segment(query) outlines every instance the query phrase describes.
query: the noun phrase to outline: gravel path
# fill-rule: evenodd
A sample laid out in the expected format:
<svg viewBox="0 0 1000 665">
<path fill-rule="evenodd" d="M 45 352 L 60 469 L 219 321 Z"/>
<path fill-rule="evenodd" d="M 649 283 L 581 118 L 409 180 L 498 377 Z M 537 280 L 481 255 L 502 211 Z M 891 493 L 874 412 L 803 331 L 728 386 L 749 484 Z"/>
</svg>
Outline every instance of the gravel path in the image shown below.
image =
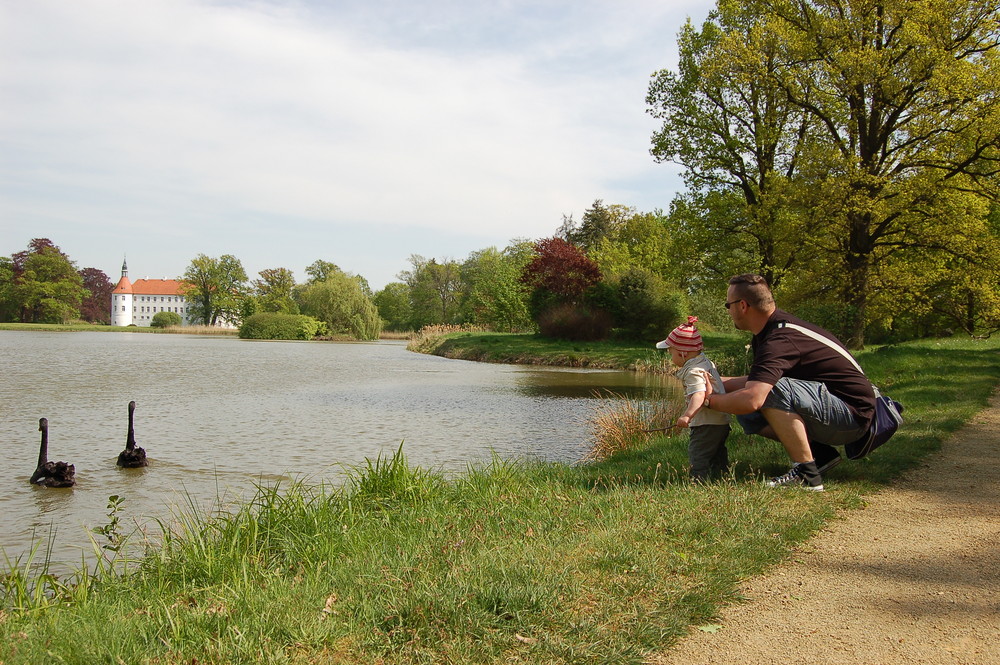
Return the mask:
<svg viewBox="0 0 1000 665">
<path fill-rule="evenodd" d="M 995 394 L 990 406 L 932 456 L 894 486 L 872 497 L 866 509 L 846 513 L 794 553 L 790 559 L 764 576 L 747 581 L 741 589 L 748 602 L 723 609 L 716 632 L 695 629 L 669 651 L 648 660 L 656 665 L 817 663 L 835 665 L 929 664 L 1000 665 L 1000 398 Z"/>
</svg>

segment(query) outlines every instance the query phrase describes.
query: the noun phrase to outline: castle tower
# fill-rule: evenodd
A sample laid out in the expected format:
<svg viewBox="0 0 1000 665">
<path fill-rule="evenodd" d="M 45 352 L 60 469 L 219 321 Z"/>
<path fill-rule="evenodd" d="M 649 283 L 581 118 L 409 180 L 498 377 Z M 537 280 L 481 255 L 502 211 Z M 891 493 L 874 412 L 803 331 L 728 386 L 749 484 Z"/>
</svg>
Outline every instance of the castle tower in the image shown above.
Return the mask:
<svg viewBox="0 0 1000 665">
<path fill-rule="evenodd" d="M 112 293 L 111 312 L 111 326 L 130 326 L 133 322 L 134 298 L 132 285 L 127 275 L 127 263 L 123 257 L 122 273 L 120 280 Z"/>
</svg>

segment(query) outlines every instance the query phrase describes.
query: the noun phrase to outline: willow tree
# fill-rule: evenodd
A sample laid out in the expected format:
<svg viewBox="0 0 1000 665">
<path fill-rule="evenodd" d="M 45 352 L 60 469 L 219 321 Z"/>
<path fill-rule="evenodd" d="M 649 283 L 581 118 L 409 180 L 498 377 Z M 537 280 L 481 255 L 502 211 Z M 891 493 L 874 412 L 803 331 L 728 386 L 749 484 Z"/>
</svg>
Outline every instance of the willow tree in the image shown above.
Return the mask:
<svg viewBox="0 0 1000 665">
<path fill-rule="evenodd" d="M 325 323 L 329 332 L 335 335 L 348 335 L 361 340 L 373 340 L 378 339 L 382 330 L 382 321 L 377 308 L 365 291 L 361 280 L 357 276 L 337 270 L 328 272 L 322 281 L 312 281 L 296 292 L 301 312 Z"/>
<path fill-rule="evenodd" d="M 1000 70 L 997 59 L 1000 42 L 1000 2 L 996 0 L 755 0 L 747 6 L 765 18 L 765 28 L 779 48 L 769 81 L 786 95 L 790 103 L 813 119 L 822 148 L 810 154 L 812 178 L 800 184 L 816 195 L 811 203 L 832 225 L 820 236 L 825 250 L 837 260 L 840 275 L 835 277 L 845 312 L 848 343 L 863 346 L 867 309 L 874 294 L 899 288 L 884 279 L 897 255 L 918 249 L 974 258 L 966 251 L 987 233 L 988 200 L 998 194 L 996 178 L 1000 157 Z"/>
</svg>

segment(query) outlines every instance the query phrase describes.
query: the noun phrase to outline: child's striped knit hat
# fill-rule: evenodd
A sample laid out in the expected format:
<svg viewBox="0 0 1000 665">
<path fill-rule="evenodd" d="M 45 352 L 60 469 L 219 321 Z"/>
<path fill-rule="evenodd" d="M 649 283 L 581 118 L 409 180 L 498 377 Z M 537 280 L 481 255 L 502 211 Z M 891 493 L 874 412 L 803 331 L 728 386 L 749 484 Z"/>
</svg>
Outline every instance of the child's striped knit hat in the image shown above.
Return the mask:
<svg viewBox="0 0 1000 665">
<path fill-rule="evenodd" d="M 656 349 L 666 349 L 672 347 L 684 352 L 698 352 L 702 351 L 704 347 L 702 337 L 694 324 L 699 320 L 694 316 L 689 316 L 687 323 L 682 324 L 671 331 L 665 340 L 657 343 Z"/>
</svg>

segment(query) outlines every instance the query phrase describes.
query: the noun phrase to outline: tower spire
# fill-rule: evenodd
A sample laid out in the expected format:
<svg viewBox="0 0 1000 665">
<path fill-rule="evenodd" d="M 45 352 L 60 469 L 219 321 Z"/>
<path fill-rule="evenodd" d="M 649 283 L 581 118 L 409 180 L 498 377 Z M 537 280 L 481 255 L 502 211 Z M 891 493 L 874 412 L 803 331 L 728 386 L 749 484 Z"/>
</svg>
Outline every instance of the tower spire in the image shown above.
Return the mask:
<svg viewBox="0 0 1000 665">
<path fill-rule="evenodd" d="M 123 255 L 122 273 L 122 277 L 127 277 L 128 270 L 125 255 Z"/>
</svg>

